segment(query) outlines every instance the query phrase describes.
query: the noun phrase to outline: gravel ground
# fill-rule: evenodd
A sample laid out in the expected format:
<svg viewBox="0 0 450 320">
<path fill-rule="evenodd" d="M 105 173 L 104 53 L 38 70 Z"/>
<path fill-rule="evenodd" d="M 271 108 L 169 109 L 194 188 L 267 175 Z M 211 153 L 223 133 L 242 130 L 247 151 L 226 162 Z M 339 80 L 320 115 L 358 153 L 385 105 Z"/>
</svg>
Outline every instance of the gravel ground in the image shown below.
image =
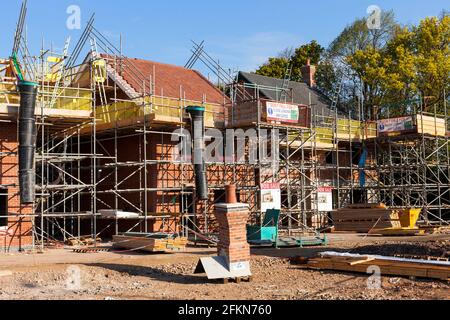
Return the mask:
<svg viewBox="0 0 450 320">
<path fill-rule="evenodd" d="M 98 299 L 102 300 L 127 299 L 185 299 L 198 300 L 209 299 L 224 300 L 233 299 L 244 300 L 251 299 L 274 300 L 325 300 L 362 299 L 366 300 L 393 299 L 450 299 L 450 285 L 446 282 L 388 277 L 382 278 L 382 288 L 377 290 L 367 289 L 367 276 L 354 274 L 306 270 L 290 263 L 287 258 L 260 256 L 253 256 L 251 260 L 254 282 L 237 284 L 231 283 L 226 285 L 207 281 L 204 275 L 192 275 L 199 257 L 185 257 L 173 256 L 173 263 L 162 262 L 156 265 L 152 255 L 144 255 L 136 261 L 125 258 L 117 260 L 106 259 L 92 263 L 68 265 L 56 264 L 9 268 L 13 275 L 7 273 L 2 276 L 0 271 L 0 300 L 11 299 L 40 300 L 57 299 L 61 300 Z M 444 251 L 448 253 L 449 241 L 419 243 L 408 243 L 387 244 L 375 243 L 369 246 L 355 248 L 352 252 L 393 255 L 398 254 L 413 254 L 442 256 Z M 78 278 L 73 276 L 74 272 L 79 275 L 80 282 L 69 280 Z"/>
</svg>

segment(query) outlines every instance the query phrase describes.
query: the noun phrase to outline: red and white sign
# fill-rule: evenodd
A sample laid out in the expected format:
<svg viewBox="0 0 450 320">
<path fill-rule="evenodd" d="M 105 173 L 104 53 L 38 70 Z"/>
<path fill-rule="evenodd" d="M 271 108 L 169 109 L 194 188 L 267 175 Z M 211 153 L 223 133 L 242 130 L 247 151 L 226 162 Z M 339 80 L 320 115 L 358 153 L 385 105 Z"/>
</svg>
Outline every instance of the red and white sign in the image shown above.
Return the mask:
<svg viewBox="0 0 450 320">
<path fill-rule="evenodd" d="M 322 187 L 318 188 L 318 211 L 321 212 L 328 212 L 333 211 L 333 193 L 332 195 L 333 188 L 329 187 Z"/>
<path fill-rule="evenodd" d="M 261 211 L 264 213 L 271 209 L 276 209 L 281 210 L 281 187 L 279 183 L 266 183 L 261 185 Z"/>
<path fill-rule="evenodd" d="M 261 189 L 263 190 L 267 190 L 280 189 L 280 186 L 282 186 L 278 183 L 265 183 L 261 185 Z"/>
</svg>

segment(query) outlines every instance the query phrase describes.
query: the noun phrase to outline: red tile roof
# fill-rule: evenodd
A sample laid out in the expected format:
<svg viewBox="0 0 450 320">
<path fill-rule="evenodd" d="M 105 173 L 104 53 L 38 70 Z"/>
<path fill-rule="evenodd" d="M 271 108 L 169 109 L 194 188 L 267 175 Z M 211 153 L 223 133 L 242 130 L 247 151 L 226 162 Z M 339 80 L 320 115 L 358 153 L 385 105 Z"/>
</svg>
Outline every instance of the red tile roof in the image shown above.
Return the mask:
<svg viewBox="0 0 450 320">
<path fill-rule="evenodd" d="M 139 70 L 142 75 L 146 80 L 146 86 L 148 90 L 150 80 L 154 75 L 155 89 L 154 95 L 180 99 L 180 86 L 183 93 L 183 97 L 188 100 L 203 102 L 203 96 L 206 95 L 206 102 L 211 103 L 223 104 L 225 99 L 223 94 L 198 71 L 188 69 L 178 66 L 149 61 L 140 59 L 126 58 L 124 64 L 126 69 L 127 63 L 131 62 L 134 67 Z M 123 72 L 122 76 L 133 88 L 137 92 L 142 93 L 143 84 L 138 82 L 137 77 L 130 76 L 130 72 Z M 111 57 L 102 53 L 102 57 L 109 58 L 109 64 L 114 67 Z M 127 67 L 131 70 L 135 69 L 132 67 Z"/>
</svg>

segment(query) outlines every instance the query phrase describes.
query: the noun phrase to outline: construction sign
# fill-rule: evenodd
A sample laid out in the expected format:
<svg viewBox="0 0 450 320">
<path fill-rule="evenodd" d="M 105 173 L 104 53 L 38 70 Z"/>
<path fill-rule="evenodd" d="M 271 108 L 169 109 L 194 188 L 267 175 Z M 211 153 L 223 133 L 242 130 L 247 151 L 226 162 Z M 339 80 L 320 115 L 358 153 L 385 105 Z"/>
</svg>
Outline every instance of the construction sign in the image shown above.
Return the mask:
<svg viewBox="0 0 450 320">
<path fill-rule="evenodd" d="M 263 213 L 268 211 L 266 210 L 274 209 L 281 210 L 281 189 L 280 184 L 276 183 L 265 183 L 267 184 L 262 184 L 261 189 L 261 210 Z"/>
<path fill-rule="evenodd" d="M 299 105 L 286 104 L 275 102 L 266 102 L 267 114 L 267 121 L 277 121 L 293 123 L 299 123 Z"/>
<path fill-rule="evenodd" d="M 402 117 L 398 118 L 394 118 L 390 119 L 379 120 L 377 124 L 378 128 L 378 132 L 381 134 L 393 133 L 398 132 L 402 132 L 414 130 L 415 127 L 413 117 Z"/>
<path fill-rule="evenodd" d="M 330 187 L 320 187 L 322 188 L 318 188 L 318 211 L 321 212 L 329 212 L 333 211 L 333 197 L 332 190 L 334 190 Z"/>
</svg>

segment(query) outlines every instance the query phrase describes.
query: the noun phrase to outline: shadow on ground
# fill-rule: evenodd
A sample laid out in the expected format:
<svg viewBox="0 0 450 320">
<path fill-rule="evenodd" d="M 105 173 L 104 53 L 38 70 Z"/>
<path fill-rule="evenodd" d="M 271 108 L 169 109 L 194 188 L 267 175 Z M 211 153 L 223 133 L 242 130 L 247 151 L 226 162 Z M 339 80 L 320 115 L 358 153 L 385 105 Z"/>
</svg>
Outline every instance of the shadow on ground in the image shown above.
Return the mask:
<svg viewBox="0 0 450 320">
<path fill-rule="evenodd" d="M 206 250 L 189 251 L 168 253 L 156 252 L 155 253 L 142 251 L 120 250 L 111 248 L 110 253 L 125 256 L 135 256 L 139 257 L 152 256 L 165 256 L 170 257 L 170 256 L 175 254 L 181 256 L 209 256 L 213 255 L 217 252 L 217 248 L 209 248 Z M 195 248 L 193 247 L 187 247 L 190 248 Z"/>
<path fill-rule="evenodd" d="M 251 248 L 251 254 L 255 256 L 261 256 L 279 258 L 292 258 L 302 256 L 300 257 L 311 258 L 317 256 L 319 253 L 327 251 L 346 252 L 352 249 L 344 249 L 335 247 L 325 246 L 319 247 L 305 247 L 301 248 L 297 247 L 289 248 L 278 248 L 280 249 L 272 248 Z"/>
<path fill-rule="evenodd" d="M 181 274 L 163 270 L 147 266 L 124 265 L 122 264 L 96 263 L 94 264 L 85 264 L 86 266 L 107 269 L 113 271 L 127 274 L 131 276 L 146 277 L 150 278 L 154 280 L 167 282 L 181 284 L 204 284 L 208 282 L 206 275 L 201 275 L 195 276 L 191 274 Z M 190 273 L 193 273 L 193 269 Z"/>
</svg>

